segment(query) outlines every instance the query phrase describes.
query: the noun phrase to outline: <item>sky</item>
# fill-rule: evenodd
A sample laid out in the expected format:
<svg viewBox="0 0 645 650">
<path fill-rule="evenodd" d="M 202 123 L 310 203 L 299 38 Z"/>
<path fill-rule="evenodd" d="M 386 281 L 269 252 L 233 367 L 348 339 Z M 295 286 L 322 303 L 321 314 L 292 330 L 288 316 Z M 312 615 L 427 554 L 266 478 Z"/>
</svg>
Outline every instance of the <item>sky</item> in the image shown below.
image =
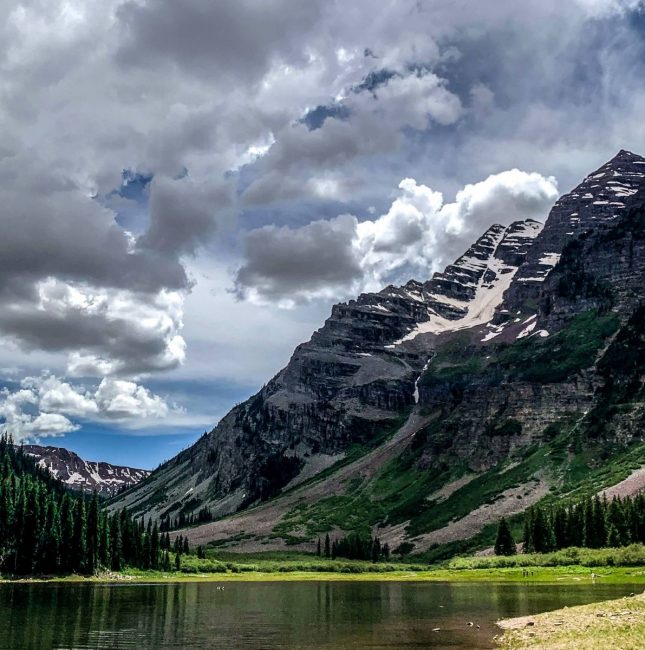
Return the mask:
<svg viewBox="0 0 645 650">
<path fill-rule="evenodd" d="M 19 440 L 64 446 L 87 458 L 152 469 L 210 430 L 231 407 L 253 394 L 287 362 L 294 347 L 322 325 L 333 303 L 414 278 L 424 281 L 464 251 L 488 225 L 530 217 L 544 220 L 555 199 L 622 149 L 645 153 L 645 3 L 635 0 L 397 0 L 376 2 L 321 0 L 153 0 L 0 0 L 0 426 Z"/>
</svg>

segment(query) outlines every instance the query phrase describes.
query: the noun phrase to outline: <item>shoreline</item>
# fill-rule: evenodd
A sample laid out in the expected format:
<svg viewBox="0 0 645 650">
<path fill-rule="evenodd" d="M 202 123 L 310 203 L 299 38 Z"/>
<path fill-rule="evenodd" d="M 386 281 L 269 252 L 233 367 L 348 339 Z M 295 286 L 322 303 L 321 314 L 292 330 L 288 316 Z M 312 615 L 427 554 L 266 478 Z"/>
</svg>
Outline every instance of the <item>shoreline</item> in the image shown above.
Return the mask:
<svg viewBox="0 0 645 650">
<path fill-rule="evenodd" d="M 359 572 L 287 571 L 256 571 L 201 573 L 127 571 L 120 573 L 110 573 L 94 576 L 71 575 L 16 578 L 0 578 L 0 585 L 23 584 L 82 584 L 86 583 L 103 584 L 151 584 L 205 582 L 282 582 L 305 581 L 362 581 L 369 582 L 382 581 L 471 583 L 512 584 L 622 584 L 645 585 L 645 567 L 617 567 L 610 569 L 606 567 L 573 567 L 536 567 L 526 575 L 521 568 L 479 569 L 434 569 L 418 571 Z"/>
<path fill-rule="evenodd" d="M 623 650 L 640 650 L 645 638 L 645 592 L 636 595 L 579 606 L 571 607 L 534 615 L 500 620 L 496 624 L 505 632 L 495 640 L 502 650 L 543 649 L 551 648 L 561 650 L 602 650 L 613 647 Z"/>
</svg>

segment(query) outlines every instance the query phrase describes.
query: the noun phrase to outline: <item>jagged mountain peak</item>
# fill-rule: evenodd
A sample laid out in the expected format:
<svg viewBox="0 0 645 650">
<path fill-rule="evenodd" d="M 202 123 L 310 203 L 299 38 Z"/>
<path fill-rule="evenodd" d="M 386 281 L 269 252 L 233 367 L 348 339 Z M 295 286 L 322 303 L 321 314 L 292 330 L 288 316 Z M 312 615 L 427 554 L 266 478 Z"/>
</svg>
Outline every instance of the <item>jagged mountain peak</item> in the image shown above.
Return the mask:
<svg viewBox="0 0 645 650">
<path fill-rule="evenodd" d="M 587 232 L 597 228 L 609 226 L 617 219 L 627 213 L 637 192 L 641 191 L 645 182 L 645 158 L 622 149 L 616 156 L 588 175 L 575 188 L 558 199 L 549 214 L 544 227 L 527 253 L 526 261 L 521 267 L 505 300 L 504 310 L 517 310 L 528 300 L 534 300 L 540 292 L 542 284 L 558 262 L 565 246 L 574 239 Z"/>
<path fill-rule="evenodd" d="M 585 328 L 592 324 L 599 297 L 615 296 L 614 313 L 603 312 L 596 343 L 600 351 L 605 331 L 630 312 L 641 294 L 645 272 L 645 227 L 640 219 L 632 229 L 633 207 L 645 205 L 645 159 L 623 150 L 557 201 L 544 225 L 531 219 L 491 225 L 458 259 L 428 280 L 416 279 L 335 305 L 325 324 L 295 350 L 289 364 L 250 399 L 234 408 L 212 431 L 114 504 L 151 518 L 166 519 L 207 506 L 215 517 L 226 515 L 285 491 L 274 514 L 274 502 L 248 512 L 264 512 L 262 522 L 247 514 L 212 525 L 219 538 L 244 530 L 274 538 L 273 524 L 299 500 L 310 504 L 344 492 L 352 480 L 364 485 L 386 461 L 414 446 L 418 459 L 414 481 L 427 481 L 426 470 L 465 464 L 474 473 L 487 471 L 513 452 L 540 441 L 545 426 L 576 419 L 591 409 L 599 380 L 584 373 L 592 372 L 596 357 L 574 354 L 575 369 L 562 362 L 561 334 L 576 316 L 584 315 Z M 357 446 L 374 450 L 355 466 L 347 458 Z M 587 333 L 575 331 L 567 344 L 586 343 Z M 567 265 L 566 260 L 575 248 L 581 258 Z M 533 350 L 541 350 L 538 367 L 533 369 Z M 419 509 L 430 507 L 428 498 L 422 497 Z M 536 499 L 548 488 L 540 483 Z M 515 494 L 507 501 L 519 508 Z M 419 514 L 406 509 L 412 519 Z M 422 543 L 434 543 L 430 535 Z"/>
<path fill-rule="evenodd" d="M 49 471 L 53 476 L 72 489 L 90 492 L 95 491 L 105 496 L 111 496 L 116 494 L 121 490 L 134 485 L 148 476 L 150 472 L 146 470 L 114 465 L 104 462 L 86 461 L 77 454 L 64 448 L 53 446 L 23 445 L 23 452 L 34 459 L 39 466 Z"/>
<path fill-rule="evenodd" d="M 620 149 L 616 155 L 610 160 L 605 165 L 619 164 L 618 163 L 628 162 L 632 163 L 637 162 L 645 162 L 645 158 L 628 150 Z"/>
</svg>

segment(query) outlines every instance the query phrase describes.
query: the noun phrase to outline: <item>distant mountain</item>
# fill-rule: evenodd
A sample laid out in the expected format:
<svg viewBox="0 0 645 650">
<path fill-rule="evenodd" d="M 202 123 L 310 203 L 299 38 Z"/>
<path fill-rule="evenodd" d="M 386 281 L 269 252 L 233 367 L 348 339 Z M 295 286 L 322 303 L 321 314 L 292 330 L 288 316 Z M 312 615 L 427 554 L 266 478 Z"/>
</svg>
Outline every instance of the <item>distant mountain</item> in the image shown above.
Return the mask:
<svg viewBox="0 0 645 650">
<path fill-rule="evenodd" d="M 75 453 L 63 448 L 53 446 L 23 445 L 23 450 L 25 454 L 34 458 L 39 466 L 46 469 L 56 478 L 69 487 L 76 490 L 95 491 L 104 496 L 114 496 L 123 489 L 133 486 L 148 476 L 150 471 L 114 465 L 104 462 L 85 461 Z"/>
<path fill-rule="evenodd" d="M 330 317 L 308 342 L 297 347 L 289 363 L 260 392 L 231 410 L 213 430 L 112 504 L 155 519 L 171 521 L 207 507 L 218 520 L 188 530 L 192 543 L 216 541 L 251 550 L 297 547 L 313 550 L 316 538 L 327 531 L 375 533 L 393 548 L 430 553 L 439 545 L 486 544 L 493 525 L 502 514 L 512 518 L 534 503 L 578 490 L 593 491 L 615 484 L 645 464 L 645 193 L 645 158 L 622 151 L 556 202 L 544 225 L 509 214 L 511 226 L 493 225 L 454 263 L 425 282 L 414 280 L 334 306 Z"/>
</svg>

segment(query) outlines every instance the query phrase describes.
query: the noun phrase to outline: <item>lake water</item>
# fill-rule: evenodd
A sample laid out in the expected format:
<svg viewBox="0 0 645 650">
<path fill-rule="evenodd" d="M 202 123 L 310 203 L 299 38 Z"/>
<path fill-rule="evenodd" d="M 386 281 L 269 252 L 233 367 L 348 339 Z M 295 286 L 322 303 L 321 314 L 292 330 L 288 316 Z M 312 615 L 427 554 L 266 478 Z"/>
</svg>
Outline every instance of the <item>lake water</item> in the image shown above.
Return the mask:
<svg viewBox="0 0 645 650">
<path fill-rule="evenodd" d="M 91 649 L 240 648 L 264 649 L 283 648 L 463 648 L 493 648 L 492 637 L 499 632 L 494 623 L 499 618 L 527 614 L 626 595 L 639 587 L 604 585 L 455 584 L 420 582 L 227 582 L 148 585 L 112 584 L 31 584 L 0 585 L 0 646 L 1 650 Z"/>
</svg>

